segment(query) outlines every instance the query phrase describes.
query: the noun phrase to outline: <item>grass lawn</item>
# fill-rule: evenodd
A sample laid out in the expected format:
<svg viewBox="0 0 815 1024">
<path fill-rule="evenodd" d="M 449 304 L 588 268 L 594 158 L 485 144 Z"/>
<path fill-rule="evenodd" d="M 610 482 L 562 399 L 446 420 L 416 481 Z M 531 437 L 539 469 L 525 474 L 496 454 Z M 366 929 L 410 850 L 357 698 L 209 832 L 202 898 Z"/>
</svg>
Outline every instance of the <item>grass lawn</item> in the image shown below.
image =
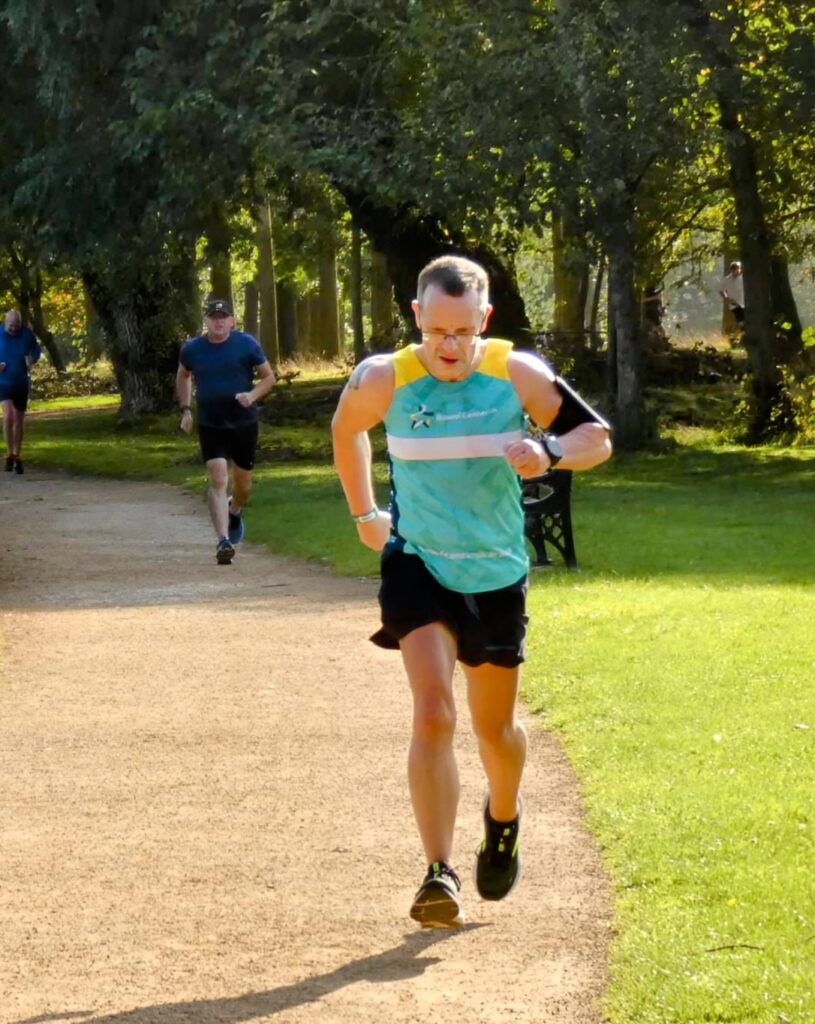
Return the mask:
<svg viewBox="0 0 815 1024">
<path fill-rule="evenodd" d="M 686 430 L 671 453 L 622 457 L 576 480 L 573 500 L 579 573 L 558 568 L 534 573 L 530 599 L 532 622 L 524 691 L 546 727 L 556 729 L 580 778 L 591 827 L 604 852 L 617 897 L 612 981 L 605 1008 L 613 1024 L 701 1024 L 709 1022 L 815 1022 L 815 872 L 813 779 L 815 760 L 815 457 L 814 449 L 745 449 L 717 444 L 702 431 Z M 250 537 L 288 554 L 327 560 L 342 573 L 372 575 L 377 559 L 358 545 L 330 464 L 325 427 L 266 427 L 249 523 Z M 115 432 L 112 412 L 30 420 L 25 456 L 31 464 L 120 476 L 152 478 L 203 490 L 203 475 L 194 442 L 175 431 L 176 418 L 155 418 L 137 431 Z"/>
<path fill-rule="evenodd" d="M 86 411 L 104 408 L 117 409 L 120 403 L 120 397 L 115 394 L 100 394 L 92 396 L 66 397 L 44 400 L 32 398 L 29 407 L 29 416 L 35 418 L 39 415 L 44 415 L 67 411 Z"/>
</svg>

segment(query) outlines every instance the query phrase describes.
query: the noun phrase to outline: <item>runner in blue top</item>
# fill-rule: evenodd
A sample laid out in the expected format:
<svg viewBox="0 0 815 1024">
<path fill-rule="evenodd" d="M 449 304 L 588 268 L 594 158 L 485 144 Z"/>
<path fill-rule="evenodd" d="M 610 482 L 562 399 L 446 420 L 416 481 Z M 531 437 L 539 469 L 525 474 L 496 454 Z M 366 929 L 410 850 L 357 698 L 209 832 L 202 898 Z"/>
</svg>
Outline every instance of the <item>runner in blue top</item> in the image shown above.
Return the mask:
<svg viewBox="0 0 815 1024">
<path fill-rule="evenodd" d="M 192 384 L 195 380 L 200 448 L 209 474 L 208 505 L 217 537 L 216 559 L 219 564 L 230 564 L 244 535 L 243 509 L 250 495 L 258 434 L 258 414 L 255 403 L 269 392 L 275 381 L 273 371 L 257 340 L 250 335 L 235 330 L 231 306 L 225 299 L 211 299 L 206 308 L 206 334 L 187 341 L 181 348 L 176 384 L 182 413 L 181 428 L 186 434 L 192 430 L 193 420 L 191 401 Z M 228 496 L 230 462 L 232 467 L 232 496 Z"/>
<path fill-rule="evenodd" d="M 453 750 L 455 715 L 452 680 L 457 661 L 467 677 L 469 707 L 488 786 L 484 807 L 485 835 L 475 861 L 476 886 L 482 899 L 502 900 L 519 879 L 520 784 L 526 753 L 526 735 L 516 716 L 519 668 L 524 659 L 526 578 L 528 566 L 519 479 L 535 477 L 554 467 L 582 471 L 603 462 L 612 454 L 608 425 L 534 354 L 514 350 L 509 342 L 482 337 L 491 316 L 486 271 L 472 261 L 450 255 L 431 262 L 420 274 L 413 310 L 423 340 L 394 354 L 374 356 L 357 366 L 343 393 L 333 420 L 335 463 L 361 542 L 382 553 L 380 600 L 383 627 L 371 638 L 378 646 L 400 649 L 413 697 L 413 729 L 408 762 L 409 788 L 428 869 L 411 907 L 411 916 L 425 927 L 457 927 L 463 922 L 459 879 L 450 862 L 460 785 Z M 384 421 L 391 469 L 391 512 L 377 509 L 372 485 L 369 429 Z M 524 435 L 526 416 L 550 433 L 540 442 Z"/>
<path fill-rule="evenodd" d="M 23 475 L 24 469 L 21 452 L 24 430 L 24 420 L 30 392 L 30 367 L 40 359 L 41 349 L 32 331 L 22 324 L 20 313 L 16 310 L 11 310 L 6 313 L 3 324 L 0 328 L 0 398 L 3 410 L 3 427 L 7 453 L 5 464 L 6 471 Z"/>
</svg>

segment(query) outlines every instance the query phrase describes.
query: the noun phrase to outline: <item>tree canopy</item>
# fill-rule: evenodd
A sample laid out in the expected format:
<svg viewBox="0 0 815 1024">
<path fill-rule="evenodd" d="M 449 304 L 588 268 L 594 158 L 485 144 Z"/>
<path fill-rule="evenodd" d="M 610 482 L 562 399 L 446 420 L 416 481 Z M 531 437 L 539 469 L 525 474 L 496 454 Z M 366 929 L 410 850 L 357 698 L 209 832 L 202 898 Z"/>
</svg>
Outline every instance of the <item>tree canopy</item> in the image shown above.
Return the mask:
<svg viewBox="0 0 815 1024">
<path fill-rule="evenodd" d="M 641 306 L 673 266 L 698 250 L 741 252 L 748 298 L 745 337 L 752 383 L 750 434 L 764 437 L 785 423 L 784 374 L 809 374 L 809 349 L 789 285 L 788 264 L 813 254 L 812 112 L 815 105 L 815 15 L 808 5 L 777 0 L 670 0 L 655 14 L 647 0 L 399 1 L 383 6 L 356 0 L 169 0 L 161 2 L 2 0 L 0 26 L 15 67 L 1 121 L 0 221 L 7 238 L 24 239 L 36 265 L 56 262 L 82 277 L 105 330 L 128 416 L 159 407 L 168 397 L 177 343 L 196 323 L 195 259 L 203 236 L 211 253 L 231 251 L 247 213 L 271 196 L 276 210 L 297 209 L 302 195 L 329 191 L 335 221 L 342 206 L 385 260 L 401 310 L 407 315 L 417 270 L 441 251 L 459 250 L 483 261 L 494 280 L 497 331 L 530 345 L 529 323 L 517 281 L 515 257 L 524 235 L 550 233 L 555 243 L 556 329 L 582 336 L 590 277 L 608 277 L 608 374 L 619 440 L 634 447 L 646 438 L 647 335 Z M 281 282 L 294 281 L 296 235 L 286 223 Z M 315 238 L 335 227 L 315 219 Z"/>
</svg>

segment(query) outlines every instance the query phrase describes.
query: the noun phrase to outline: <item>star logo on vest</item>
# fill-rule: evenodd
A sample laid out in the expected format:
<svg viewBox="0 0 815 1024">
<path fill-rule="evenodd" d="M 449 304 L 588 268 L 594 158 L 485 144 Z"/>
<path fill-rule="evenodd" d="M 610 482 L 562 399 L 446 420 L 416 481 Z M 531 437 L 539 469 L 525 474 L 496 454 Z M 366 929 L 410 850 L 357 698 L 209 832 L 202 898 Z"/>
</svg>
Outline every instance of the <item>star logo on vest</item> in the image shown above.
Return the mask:
<svg viewBox="0 0 815 1024">
<path fill-rule="evenodd" d="M 429 428 L 433 421 L 433 414 L 423 403 L 417 412 L 413 413 L 410 417 L 412 425 L 412 429 L 416 430 L 422 427 Z"/>
</svg>

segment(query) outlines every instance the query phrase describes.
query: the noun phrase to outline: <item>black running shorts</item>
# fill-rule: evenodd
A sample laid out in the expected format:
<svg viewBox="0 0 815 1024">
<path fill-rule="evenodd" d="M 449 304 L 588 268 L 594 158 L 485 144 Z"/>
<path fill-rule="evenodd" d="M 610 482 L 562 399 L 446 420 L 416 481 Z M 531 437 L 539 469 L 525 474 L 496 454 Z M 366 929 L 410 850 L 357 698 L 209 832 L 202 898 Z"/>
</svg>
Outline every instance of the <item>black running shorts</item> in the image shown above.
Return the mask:
<svg viewBox="0 0 815 1024">
<path fill-rule="evenodd" d="M 4 392 L 0 393 L 0 401 L 4 401 L 8 400 L 12 401 L 14 408 L 19 412 L 26 412 L 29 399 L 30 388 L 27 382 L 14 388 L 8 392 Z"/>
<path fill-rule="evenodd" d="M 407 554 L 388 547 L 382 557 L 379 599 L 383 626 L 370 639 L 378 646 L 388 649 L 398 649 L 400 640 L 416 629 L 434 622 L 440 622 L 447 626 L 457 639 L 459 661 L 473 667 L 486 663 L 512 668 L 524 661 L 525 636 L 528 619 L 526 608 L 527 580 L 525 576 L 508 587 L 475 594 L 464 594 L 446 589 L 436 580 L 418 556 Z"/>
<path fill-rule="evenodd" d="M 213 459 L 222 458 L 232 461 L 237 467 L 248 471 L 254 468 L 258 434 L 258 423 L 252 423 L 235 427 L 212 427 L 199 424 L 198 431 L 202 457 L 205 463 Z"/>
</svg>

